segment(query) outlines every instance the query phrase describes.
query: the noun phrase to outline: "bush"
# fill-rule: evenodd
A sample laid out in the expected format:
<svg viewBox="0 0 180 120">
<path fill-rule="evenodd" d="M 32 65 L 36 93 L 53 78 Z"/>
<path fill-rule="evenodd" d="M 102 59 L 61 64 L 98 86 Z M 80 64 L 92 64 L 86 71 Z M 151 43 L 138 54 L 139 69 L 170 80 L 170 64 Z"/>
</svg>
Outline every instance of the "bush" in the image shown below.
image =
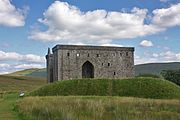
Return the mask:
<svg viewBox="0 0 180 120">
<path fill-rule="evenodd" d="M 175 83 L 176 84 L 180 86 L 180 69 L 176 70 L 163 70 L 161 73 L 161 74 L 164 78 L 165 79 Z"/>
</svg>

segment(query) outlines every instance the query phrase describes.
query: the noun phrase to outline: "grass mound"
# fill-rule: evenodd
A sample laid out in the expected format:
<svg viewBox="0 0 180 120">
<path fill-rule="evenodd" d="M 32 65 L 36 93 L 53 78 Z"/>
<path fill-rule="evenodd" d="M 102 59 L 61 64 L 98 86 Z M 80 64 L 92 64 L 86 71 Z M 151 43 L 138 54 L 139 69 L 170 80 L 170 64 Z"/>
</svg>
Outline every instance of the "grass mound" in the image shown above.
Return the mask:
<svg viewBox="0 0 180 120">
<path fill-rule="evenodd" d="M 68 95 L 86 95 L 107 96 L 129 96 L 133 97 L 152 98 L 158 98 L 162 99 L 175 98 L 180 98 L 180 87 L 168 81 L 159 79 L 151 78 L 132 78 L 130 79 L 84 79 L 72 80 L 56 82 L 52 84 L 47 85 L 41 88 L 30 93 L 30 95 L 37 96 L 50 96 L 63 95 L 67 96 Z"/>
</svg>

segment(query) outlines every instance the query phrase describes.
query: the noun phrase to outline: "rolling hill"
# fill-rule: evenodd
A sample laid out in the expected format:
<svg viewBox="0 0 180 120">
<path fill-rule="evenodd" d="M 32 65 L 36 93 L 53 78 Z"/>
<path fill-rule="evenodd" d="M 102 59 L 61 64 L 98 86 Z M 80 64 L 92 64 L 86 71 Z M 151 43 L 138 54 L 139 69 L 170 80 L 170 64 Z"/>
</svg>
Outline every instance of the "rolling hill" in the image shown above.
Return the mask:
<svg viewBox="0 0 180 120">
<path fill-rule="evenodd" d="M 27 69 L 23 70 L 8 74 L 10 76 L 23 76 L 36 77 L 41 77 L 45 78 L 47 76 L 46 69 L 47 68 L 38 69 L 40 68 L 34 68 L 30 69 Z"/>
<path fill-rule="evenodd" d="M 46 84 L 46 79 L 44 78 L 37 77 L 21 76 L 14 76 L 0 75 L 0 93 L 3 92 L 14 92 L 27 91 L 31 91 L 37 88 Z"/>
<path fill-rule="evenodd" d="M 146 73 L 150 74 L 153 74 L 160 75 L 160 72 L 163 70 L 169 70 L 180 69 L 180 62 L 173 62 L 171 63 L 153 63 L 145 64 L 135 65 L 135 74 L 136 76 L 140 74 L 148 74 Z"/>
</svg>

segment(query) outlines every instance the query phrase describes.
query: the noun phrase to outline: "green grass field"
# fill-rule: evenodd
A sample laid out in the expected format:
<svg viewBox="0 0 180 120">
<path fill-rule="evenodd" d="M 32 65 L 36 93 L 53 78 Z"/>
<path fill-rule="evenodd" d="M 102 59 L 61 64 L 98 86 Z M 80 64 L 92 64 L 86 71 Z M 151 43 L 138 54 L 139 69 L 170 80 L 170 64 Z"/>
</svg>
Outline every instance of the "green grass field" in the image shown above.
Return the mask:
<svg viewBox="0 0 180 120">
<path fill-rule="evenodd" d="M 52 97 L 49 96 L 45 97 L 28 97 L 24 99 L 19 101 L 17 106 L 22 116 L 24 116 L 24 119 L 39 120 L 179 120 L 180 118 L 180 100 L 165 100 L 151 99 L 147 99 L 127 97 L 123 97 L 91 96 L 50 96 Z"/>
<path fill-rule="evenodd" d="M 46 82 L 45 78 L 36 78 L 32 77 L 18 76 L 14 76 L 0 75 L 0 120 L 21 120 L 18 115 L 18 113 L 13 110 L 14 106 L 15 106 L 16 102 L 19 98 L 18 96 L 20 91 L 24 91 L 25 93 L 26 94 L 31 91 L 40 87 L 46 84 Z"/>
<path fill-rule="evenodd" d="M 18 113 L 13 110 L 14 108 L 14 104 L 15 106 L 16 101 L 18 98 L 18 94 L 12 93 L 10 94 L 6 94 L 2 97 L 1 95 L 0 100 L 0 120 L 20 120 L 19 115 L 18 117 Z"/>
<path fill-rule="evenodd" d="M 96 79 L 92 80 L 88 79 L 84 80 L 73 80 L 57 82 L 52 84 L 46 85 L 46 81 L 42 78 L 38 78 L 18 76 L 0 76 L 0 92 L 4 94 L 0 94 L 0 120 L 180 120 L 180 106 L 179 91 L 180 87 L 168 81 L 158 79 L 148 78 L 137 78 L 121 80 L 111 80 L 107 79 L 103 80 L 98 80 Z M 26 95 L 30 92 L 30 95 L 42 95 L 42 97 L 36 96 L 27 96 L 23 98 L 19 98 L 18 95 L 19 91 L 25 91 Z M 150 99 L 127 97 L 116 97 L 118 96 L 131 96 L 153 98 L 164 98 L 162 99 Z M 64 96 L 47 96 L 49 95 L 66 95 Z M 68 96 L 70 95 L 80 95 L 78 96 Z"/>
</svg>

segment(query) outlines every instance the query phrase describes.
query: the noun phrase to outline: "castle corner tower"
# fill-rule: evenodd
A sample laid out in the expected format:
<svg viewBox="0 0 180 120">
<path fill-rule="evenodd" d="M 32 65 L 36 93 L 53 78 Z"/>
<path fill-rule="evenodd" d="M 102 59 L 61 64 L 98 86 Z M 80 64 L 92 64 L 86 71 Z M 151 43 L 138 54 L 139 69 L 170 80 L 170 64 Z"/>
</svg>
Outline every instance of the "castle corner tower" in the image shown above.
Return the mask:
<svg viewBox="0 0 180 120">
<path fill-rule="evenodd" d="M 48 48 L 48 52 L 46 56 L 46 63 L 47 67 L 46 65 L 47 69 L 47 83 L 49 83 L 53 82 L 54 79 L 53 78 L 54 74 L 53 76 L 53 54 L 51 52 L 50 48 Z"/>
</svg>

